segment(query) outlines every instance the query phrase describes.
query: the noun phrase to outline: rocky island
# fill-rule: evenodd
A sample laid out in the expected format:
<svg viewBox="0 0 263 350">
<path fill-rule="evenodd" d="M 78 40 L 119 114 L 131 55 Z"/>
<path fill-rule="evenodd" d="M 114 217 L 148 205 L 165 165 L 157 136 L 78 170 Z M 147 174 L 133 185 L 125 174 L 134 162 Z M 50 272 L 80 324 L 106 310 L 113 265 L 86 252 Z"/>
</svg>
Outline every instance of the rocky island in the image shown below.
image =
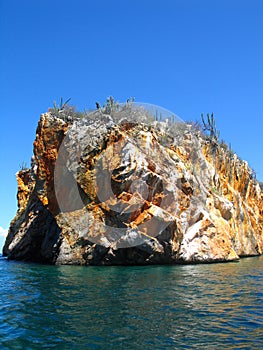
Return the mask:
<svg viewBox="0 0 263 350">
<path fill-rule="evenodd" d="M 120 107 L 110 99 L 103 108 L 97 105 L 97 110 L 81 115 L 65 105 L 53 108 L 41 116 L 37 128 L 31 167 L 27 169 L 21 169 L 17 174 L 18 190 L 17 194 L 18 211 L 10 226 L 2 254 L 12 259 L 58 264 L 101 265 L 133 265 L 220 262 L 237 260 L 241 257 L 260 255 L 263 249 L 263 196 L 260 186 L 247 162 L 242 160 L 223 142 L 219 142 L 213 117 L 208 115 L 208 119 L 203 121 L 206 133 L 196 125 L 182 122 L 173 116 L 165 116 L 152 113 L 129 102 Z"/>
</svg>

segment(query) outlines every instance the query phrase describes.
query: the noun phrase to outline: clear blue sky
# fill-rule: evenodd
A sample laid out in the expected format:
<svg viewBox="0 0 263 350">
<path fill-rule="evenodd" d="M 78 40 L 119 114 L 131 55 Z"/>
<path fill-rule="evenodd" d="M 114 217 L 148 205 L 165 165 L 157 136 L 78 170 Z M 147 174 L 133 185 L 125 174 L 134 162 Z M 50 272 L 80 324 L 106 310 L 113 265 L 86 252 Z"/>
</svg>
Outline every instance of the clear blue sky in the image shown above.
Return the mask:
<svg viewBox="0 0 263 350">
<path fill-rule="evenodd" d="M 15 174 L 22 162 L 30 163 L 33 142 L 39 115 L 61 97 L 68 98 L 80 109 L 95 107 L 95 101 L 103 102 L 110 94 L 121 102 L 132 96 L 136 101 L 156 104 L 171 110 L 185 120 L 199 119 L 201 113 L 214 112 L 222 138 L 231 143 L 233 149 L 257 171 L 258 178 L 263 180 L 262 148 L 263 132 L 263 0 L 65 0 L 0 0 L 0 43 L 1 47 L 0 64 L 0 110 L 1 116 L 0 157 L 0 226 L 7 228 L 16 211 L 16 185 Z"/>
</svg>

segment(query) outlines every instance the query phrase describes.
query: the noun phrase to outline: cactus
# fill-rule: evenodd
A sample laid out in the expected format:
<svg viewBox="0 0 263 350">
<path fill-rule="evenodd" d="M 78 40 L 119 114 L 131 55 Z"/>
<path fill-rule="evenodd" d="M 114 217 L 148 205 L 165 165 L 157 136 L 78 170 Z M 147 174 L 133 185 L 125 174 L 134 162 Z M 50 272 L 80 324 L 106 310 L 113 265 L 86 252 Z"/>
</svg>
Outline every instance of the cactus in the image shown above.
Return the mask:
<svg viewBox="0 0 263 350">
<path fill-rule="evenodd" d="M 61 96 L 59 107 L 56 102 L 55 100 L 53 103 L 53 107 L 55 112 L 59 113 L 65 109 L 67 107 L 68 103 L 71 99 L 72 98 L 67 99 L 66 102 L 63 102 L 63 98 Z"/>
<path fill-rule="evenodd" d="M 104 114 L 108 114 L 110 115 L 119 108 L 119 104 L 117 101 L 116 103 L 114 99 L 111 95 L 110 97 L 108 97 L 106 101 L 106 105 L 103 106 L 103 112 Z"/>
<path fill-rule="evenodd" d="M 214 117 L 213 112 L 210 116 L 209 112 L 207 115 L 207 122 L 205 119 L 203 114 L 201 114 L 202 121 L 203 125 L 204 132 L 208 132 L 209 133 L 209 137 L 211 141 L 217 142 L 219 141 L 220 133 L 216 128 L 215 118 Z"/>
<path fill-rule="evenodd" d="M 20 166 L 20 171 L 28 170 L 29 168 L 26 162 L 22 161 L 24 162 L 20 163 L 19 168 Z"/>
</svg>

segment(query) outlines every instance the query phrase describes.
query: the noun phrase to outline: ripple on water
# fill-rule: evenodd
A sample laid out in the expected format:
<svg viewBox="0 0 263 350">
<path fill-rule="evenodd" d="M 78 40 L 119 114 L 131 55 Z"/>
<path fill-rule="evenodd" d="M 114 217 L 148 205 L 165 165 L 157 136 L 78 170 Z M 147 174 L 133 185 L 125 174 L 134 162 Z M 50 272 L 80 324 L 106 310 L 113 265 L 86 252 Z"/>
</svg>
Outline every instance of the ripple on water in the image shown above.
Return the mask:
<svg viewBox="0 0 263 350">
<path fill-rule="evenodd" d="M 210 349 L 263 349 L 262 329 L 263 325 L 263 283 L 262 272 L 263 258 L 244 259 L 237 263 L 183 266 L 115 267 L 100 268 L 96 267 L 45 266 L 12 262 L 0 259 L 1 288 L 0 331 L 0 341 L 2 349 L 72 349 Z"/>
</svg>

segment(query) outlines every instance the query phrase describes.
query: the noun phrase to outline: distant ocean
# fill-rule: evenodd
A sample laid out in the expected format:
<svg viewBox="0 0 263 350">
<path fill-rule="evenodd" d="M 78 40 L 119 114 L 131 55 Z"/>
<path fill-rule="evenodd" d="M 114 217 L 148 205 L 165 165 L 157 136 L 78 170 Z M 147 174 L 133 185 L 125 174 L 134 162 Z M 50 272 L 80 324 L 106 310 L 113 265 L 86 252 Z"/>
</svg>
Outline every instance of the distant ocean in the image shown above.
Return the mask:
<svg viewBox="0 0 263 350">
<path fill-rule="evenodd" d="M 202 265 L 129 267 L 99 267 L 51 266 L 8 261 L 1 257 L 0 262 L 1 283 L 0 288 L 0 349 L 132 349 L 199 349 L 263 349 L 263 257 L 241 259 L 240 263 L 233 263 Z"/>
</svg>

